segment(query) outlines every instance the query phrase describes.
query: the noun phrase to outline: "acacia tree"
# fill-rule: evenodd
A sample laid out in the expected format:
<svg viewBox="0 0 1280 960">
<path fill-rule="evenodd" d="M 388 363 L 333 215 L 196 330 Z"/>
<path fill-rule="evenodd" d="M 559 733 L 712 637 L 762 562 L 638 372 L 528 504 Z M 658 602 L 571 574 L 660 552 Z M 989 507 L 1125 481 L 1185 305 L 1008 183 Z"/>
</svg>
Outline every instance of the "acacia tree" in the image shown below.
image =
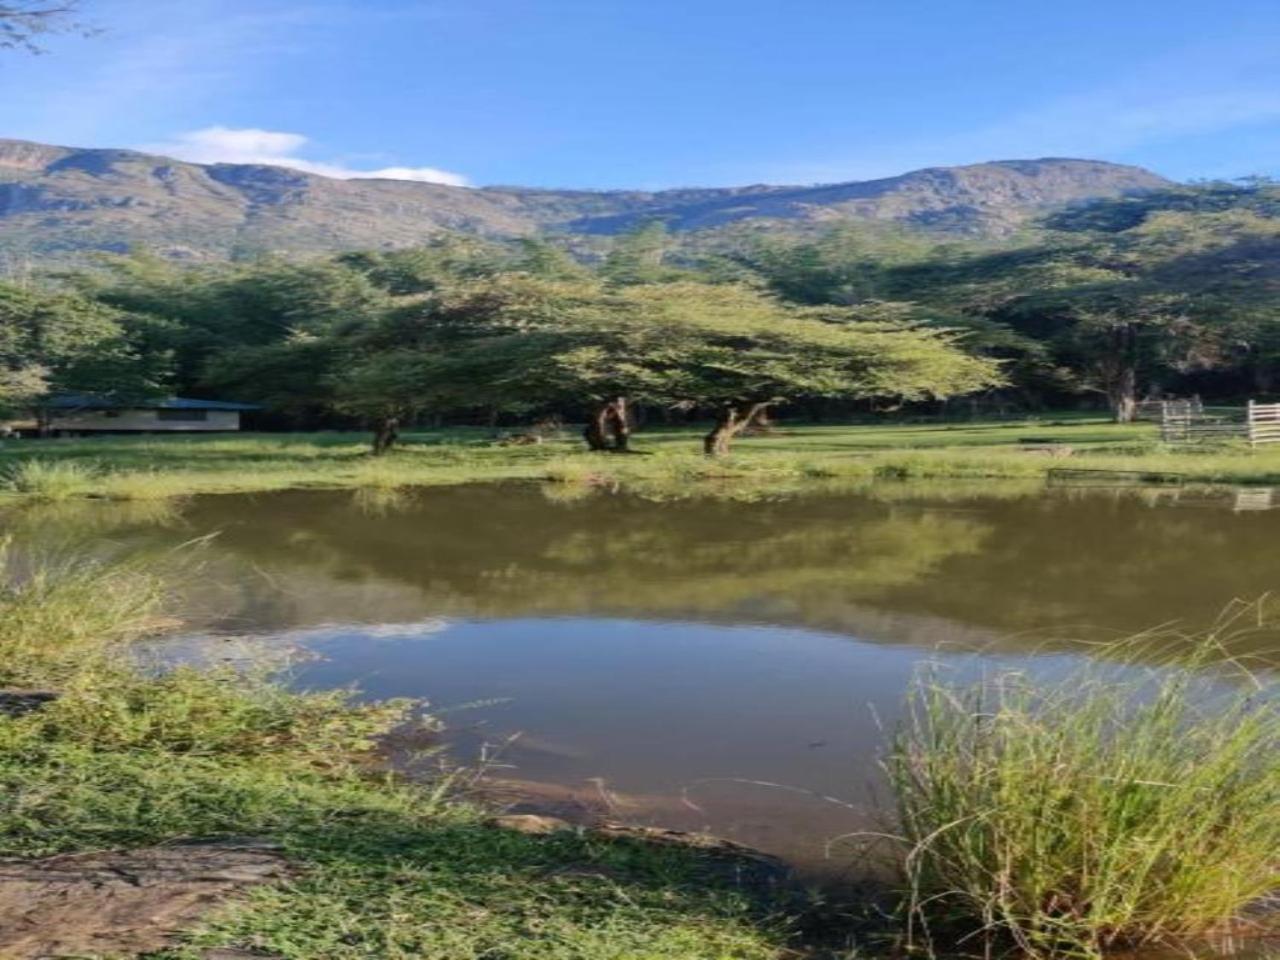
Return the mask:
<svg viewBox="0 0 1280 960">
<path fill-rule="evenodd" d="M 1138 279 L 1095 279 L 1099 271 L 1093 271 L 1078 284 L 1032 291 L 1013 298 L 996 313 L 1015 328 L 1047 344 L 1059 361 L 1072 371 L 1076 391 L 1102 393 L 1116 423 L 1133 421 L 1140 396 L 1154 387 L 1163 375 L 1195 366 L 1203 358 L 1206 347 L 1216 335 L 1211 326 L 1201 322 L 1192 314 L 1188 297 L 1180 291 Z"/>
<path fill-rule="evenodd" d="M 684 360 L 686 403 L 713 410 L 716 422 L 703 441 L 704 451 L 711 456 L 727 454 L 734 438 L 772 405 L 803 399 L 892 399 L 899 402 L 942 398 L 986 388 L 1002 382 L 997 361 L 968 354 L 957 345 L 958 336 L 945 330 L 855 320 L 837 308 L 793 309 L 746 289 L 725 287 L 708 287 L 688 291 L 675 305 L 687 330 Z"/>
<path fill-rule="evenodd" d="M 0 48 L 22 49 L 32 53 L 39 53 L 43 50 L 39 42 L 40 38 L 50 34 L 85 29 L 76 19 L 80 8 L 79 0 L 8 0 L 0 3 Z"/>
<path fill-rule="evenodd" d="M 717 422 L 703 443 L 709 455 L 727 453 L 733 439 L 761 410 L 793 399 L 890 397 L 905 400 L 941 397 L 983 388 L 1000 382 L 997 362 L 964 353 L 950 332 L 883 323 L 855 322 L 836 308 L 806 310 L 788 307 L 752 289 L 738 286 L 676 283 L 580 291 L 568 309 L 547 325 L 478 340 L 468 345 L 454 373 L 504 395 L 521 397 L 526 405 L 587 404 L 593 412 L 585 434 L 591 449 L 627 450 L 626 410 L 635 402 L 711 410 Z M 480 370 L 486 364 L 497 373 L 486 377 Z"/>
</svg>

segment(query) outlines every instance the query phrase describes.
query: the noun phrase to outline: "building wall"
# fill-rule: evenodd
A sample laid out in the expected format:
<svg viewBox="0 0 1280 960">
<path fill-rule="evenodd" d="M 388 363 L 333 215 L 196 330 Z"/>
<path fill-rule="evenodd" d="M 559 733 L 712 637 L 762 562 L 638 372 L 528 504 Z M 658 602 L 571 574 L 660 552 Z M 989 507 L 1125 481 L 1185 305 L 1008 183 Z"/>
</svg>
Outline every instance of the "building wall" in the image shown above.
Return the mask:
<svg viewBox="0 0 1280 960">
<path fill-rule="evenodd" d="M 54 431 L 85 431 L 209 432 L 216 431 L 235 431 L 240 429 L 240 411 L 203 410 L 204 420 L 161 419 L 159 409 L 126 409 L 118 411 L 81 411 L 53 418 L 51 426 Z M 13 426 L 23 429 L 34 429 L 35 423 L 21 423 Z"/>
</svg>

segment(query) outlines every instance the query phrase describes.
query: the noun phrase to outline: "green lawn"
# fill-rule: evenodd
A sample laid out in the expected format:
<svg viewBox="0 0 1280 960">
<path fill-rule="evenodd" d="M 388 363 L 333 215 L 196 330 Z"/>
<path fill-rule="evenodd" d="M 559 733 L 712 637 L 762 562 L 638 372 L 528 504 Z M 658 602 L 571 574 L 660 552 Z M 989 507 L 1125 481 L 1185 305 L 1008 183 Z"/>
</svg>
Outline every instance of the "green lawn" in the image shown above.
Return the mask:
<svg viewBox="0 0 1280 960">
<path fill-rule="evenodd" d="M 15 496 L 48 500 L 90 496 L 127 500 L 154 499 L 200 493 L 248 492 L 309 487 L 393 487 L 513 479 L 538 479 L 562 482 L 696 486 L 703 482 L 789 483 L 810 478 L 842 478 L 850 480 L 1040 478 L 1053 467 L 1174 472 L 1202 483 L 1280 483 L 1280 446 L 1252 452 L 1242 441 L 1209 447 L 1166 447 L 1151 424 L 1116 425 L 1099 418 L 1065 414 L 1018 421 L 910 424 L 889 422 L 857 425 L 781 424 L 771 435 L 742 437 L 729 457 L 711 461 L 700 454 L 700 427 L 652 428 L 637 432 L 632 456 L 586 453 L 573 431 L 539 445 L 501 445 L 496 432 L 480 428 L 452 428 L 411 432 L 399 448 L 384 458 L 369 457 L 365 435 L 352 433 L 251 433 L 211 436 L 145 436 L 6 441 L 0 448 L 0 491 Z"/>
</svg>

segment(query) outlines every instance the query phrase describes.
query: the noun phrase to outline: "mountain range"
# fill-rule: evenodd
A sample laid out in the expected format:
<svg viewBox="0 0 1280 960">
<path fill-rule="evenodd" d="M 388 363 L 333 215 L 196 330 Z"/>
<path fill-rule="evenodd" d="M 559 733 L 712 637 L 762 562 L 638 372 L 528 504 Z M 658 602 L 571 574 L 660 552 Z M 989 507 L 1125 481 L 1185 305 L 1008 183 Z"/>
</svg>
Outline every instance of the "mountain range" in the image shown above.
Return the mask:
<svg viewBox="0 0 1280 960">
<path fill-rule="evenodd" d="M 285 167 L 218 163 L 198 164 L 126 149 L 83 149 L 0 138 L 0 254 L 42 262 L 73 261 L 90 252 L 143 248 L 172 259 L 207 261 L 272 253 L 292 256 L 349 250 L 412 246 L 446 230 L 499 239 L 539 234 L 565 234 L 583 238 L 620 233 L 655 219 L 677 232 L 713 231 L 737 224 L 773 230 L 801 230 L 847 222 L 872 221 L 968 236 L 1006 236 L 1038 215 L 1088 200 L 1168 187 L 1170 181 L 1142 168 L 1092 160 L 1057 158 L 998 161 L 964 166 L 929 168 L 883 179 L 808 186 L 757 185 L 728 188 L 687 188 L 658 191 L 541 189 L 498 186 L 475 188 L 386 179 L 334 179 Z"/>
</svg>

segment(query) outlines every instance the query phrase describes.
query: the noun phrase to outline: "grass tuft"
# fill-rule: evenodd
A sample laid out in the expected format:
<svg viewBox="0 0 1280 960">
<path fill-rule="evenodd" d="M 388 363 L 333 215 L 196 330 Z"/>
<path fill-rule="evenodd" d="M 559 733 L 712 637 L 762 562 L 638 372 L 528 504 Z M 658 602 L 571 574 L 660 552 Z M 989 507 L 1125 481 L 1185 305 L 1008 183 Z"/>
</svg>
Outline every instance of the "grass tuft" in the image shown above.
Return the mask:
<svg viewBox="0 0 1280 960">
<path fill-rule="evenodd" d="M 98 472 L 94 465 L 72 460 L 24 459 L 8 465 L 0 475 L 0 487 L 12 493 L 20 494 L 31 500 L 39 502 L 56 502 L 84 496 L 91 492 Z"/>
<path fill-rule="evenodd" d="M 159 612 L 164 590 L 163 580 L 143 565 L 137 563 L 101 560 L 81 555 L 16 559 L 6 543 L 0 541 L 0 685 L 51 683 L 84 666 L 86 661 L 119 644 L 148 634 L 171 622 Z"/>
<path fill-rule="evenodd" d="M 1209 667 L 1225 657 L 1218 636 L 1202 640 L 1187 654 L 1154 669 L 1137 667 L 1130 655 L 1149 645 L 1150 637 L 1134 639 L 1061 680 L 1039 683 L 1012 671 L 969 685 L 948 682 L 932 667 L 921 674 L 910 697 L 909 711 L 886 759 L 906 849 L 902 867 L 914 936 L 925 941 L 937 935 L 1011 943 L 1033 956 L 1096 956 L 1102 952 L 1240 929 L 1249 908 L 1280 887 L 1280 697 L 1274 683 L 1246 675 L 1227 678 Z"/>
</svg>

